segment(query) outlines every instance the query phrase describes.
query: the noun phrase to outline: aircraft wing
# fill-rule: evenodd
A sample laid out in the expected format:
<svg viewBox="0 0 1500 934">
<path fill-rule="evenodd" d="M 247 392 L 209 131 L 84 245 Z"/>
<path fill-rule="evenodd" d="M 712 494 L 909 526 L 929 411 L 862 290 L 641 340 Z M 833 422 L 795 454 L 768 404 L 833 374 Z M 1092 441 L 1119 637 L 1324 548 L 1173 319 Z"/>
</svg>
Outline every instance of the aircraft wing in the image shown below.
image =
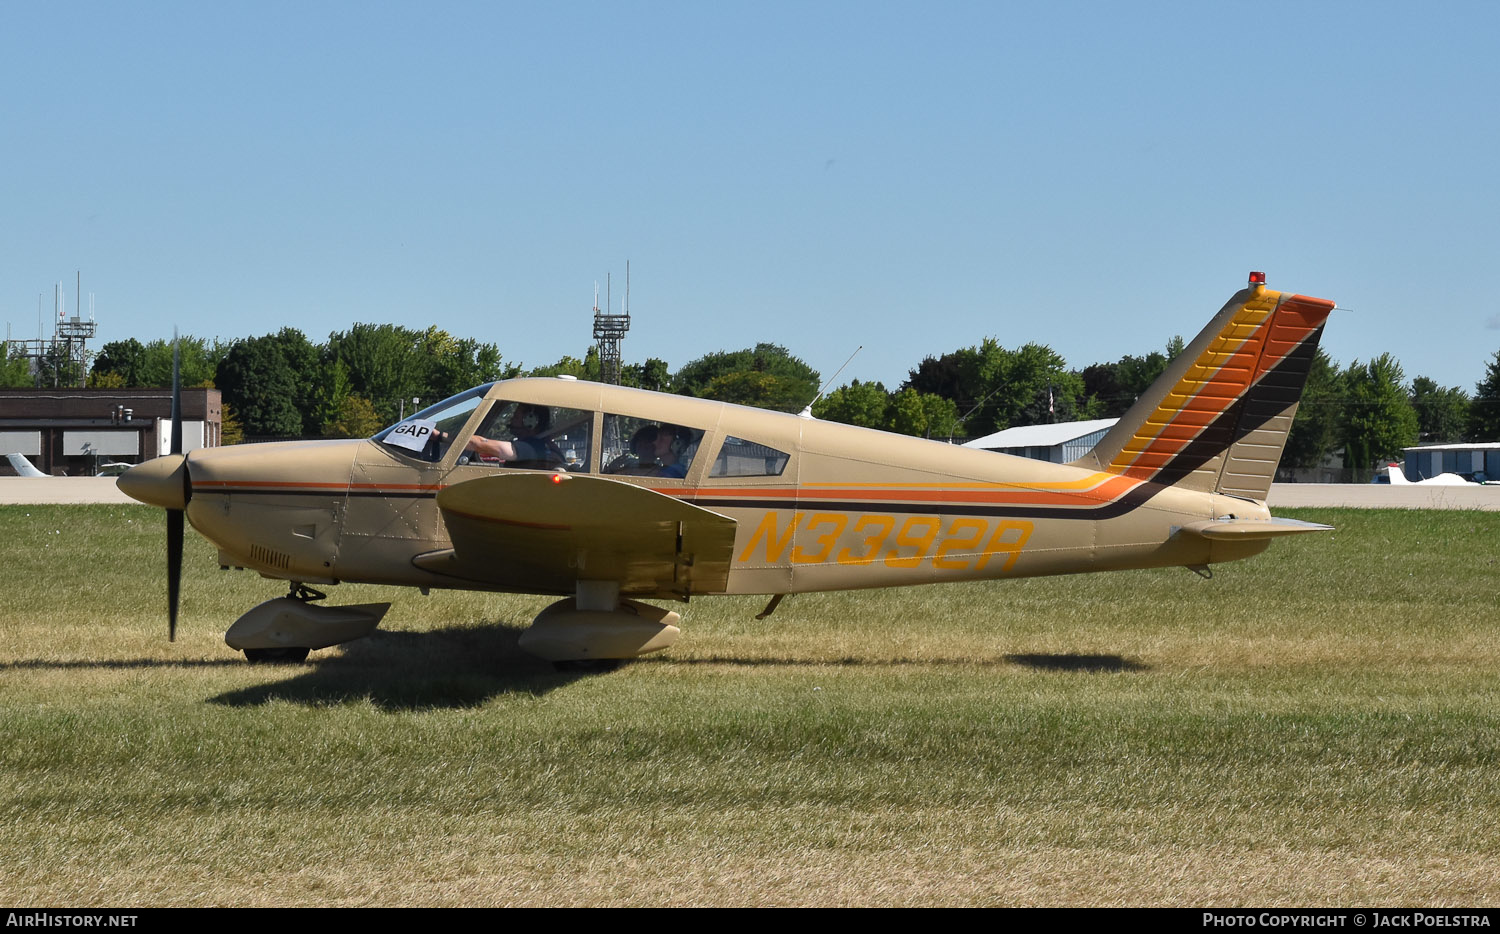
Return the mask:
<svg viewBox="0 0 1500 934">
<path fill-rule="evenodd" d="M 736 526 L 735 520 L 642 487 L 602 477 L 556 473 L 517 473 L 474 479 L 445 488 L 436 497 L 454 547 L 420 556 L 413 563 L 429 571 L 525 592 L 572 592 L 578 580 L 618 581 L 622 595 L 711 593 L 724 591 L 731 563 Z"/>
</svg>

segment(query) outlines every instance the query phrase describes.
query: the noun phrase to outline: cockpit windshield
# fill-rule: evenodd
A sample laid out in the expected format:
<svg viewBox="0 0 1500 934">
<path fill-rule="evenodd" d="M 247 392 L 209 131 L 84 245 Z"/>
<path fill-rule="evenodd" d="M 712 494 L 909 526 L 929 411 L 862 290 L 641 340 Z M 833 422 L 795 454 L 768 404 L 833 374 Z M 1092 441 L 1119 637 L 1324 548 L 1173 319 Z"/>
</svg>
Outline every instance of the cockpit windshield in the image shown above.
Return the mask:
<svg viewBox="0 0 1500 934">
<path fill-rule="evenodd" d="M 454 438 L 483 400 L 493 383 L 479 386 L 451 397 L 416 413 L 374 435 L 372 439 L 407 456 L 436 462 L 442 458 Z"/>
</svg>

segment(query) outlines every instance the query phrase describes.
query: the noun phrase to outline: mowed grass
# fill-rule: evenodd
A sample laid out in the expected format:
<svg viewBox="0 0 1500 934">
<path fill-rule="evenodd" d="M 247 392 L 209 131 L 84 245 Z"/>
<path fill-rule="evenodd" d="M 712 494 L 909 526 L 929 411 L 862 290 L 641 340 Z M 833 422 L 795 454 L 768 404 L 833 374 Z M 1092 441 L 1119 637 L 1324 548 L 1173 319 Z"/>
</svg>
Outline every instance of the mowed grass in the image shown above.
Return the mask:
<svg viewBox="0 0 1500 934">
<path fill-rule="evenodd" d="M 379 634 L 291 666 L 248 667 L 221 639 L 237 614 L 285 589 L 247 572 L 219 572 L 212 547 L 190 532 L 179 641 L 165 641 L 162 513 L 143 507 L 0 507 L 0 563 L 6 592 L 0 618 L 0 901 L 47 905 L 994 904 L 1494 904 L 1500 891 L 1500 649 L 1496 644 L 1500 513 L 1323 510 L 1294 513 L 1339 531 L 1280 542 L 1252 561 L 1219 566 L 1211 582 L 1175 570 L 789 597 L 769 620 L 756 621 L 763 598 L 700 599 L 684 609 L 683 639 L 670 651 L 602 675 L 559 674 L 516 650 L 516 636 L 548 599 L 339 585 L 330 603 L 393 602 Z"/>
</svg>

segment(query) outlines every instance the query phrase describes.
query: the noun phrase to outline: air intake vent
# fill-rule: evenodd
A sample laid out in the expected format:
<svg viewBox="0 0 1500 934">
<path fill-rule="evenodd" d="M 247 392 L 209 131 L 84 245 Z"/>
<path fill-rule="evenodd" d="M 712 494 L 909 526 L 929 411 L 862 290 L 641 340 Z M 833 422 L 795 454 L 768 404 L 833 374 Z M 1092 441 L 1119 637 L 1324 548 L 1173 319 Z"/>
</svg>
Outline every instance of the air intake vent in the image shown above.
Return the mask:
<svg viewBox="0 0 1500 934">
<path fill-rule="evenodd" d="M 291 559 L 288 554 L 258 545 L 252 545 L 250 555 L 253 562 L 272 568 L 283 570 L 289 569 Z"/>
</svg>

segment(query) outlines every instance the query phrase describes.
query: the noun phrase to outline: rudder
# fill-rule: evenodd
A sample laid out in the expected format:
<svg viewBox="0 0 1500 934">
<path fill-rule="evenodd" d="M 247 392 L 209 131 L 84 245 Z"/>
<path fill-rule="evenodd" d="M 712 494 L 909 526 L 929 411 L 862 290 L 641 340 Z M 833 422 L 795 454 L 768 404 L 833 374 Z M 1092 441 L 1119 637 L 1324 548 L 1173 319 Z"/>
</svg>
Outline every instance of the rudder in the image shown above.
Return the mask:
<svg viewBox="0 0 1500 934">
<path fill-rule="evenodd" d="M 1091 452 L 1073 464 L 1156 483 L 1265 500 L 1283 450 L 1324 325 L 1334 302 L 1268 290 L 1262 273 L 1251 273 L 1251 285 L 1234 296 L 1137 401 Z"/>
</svg>

